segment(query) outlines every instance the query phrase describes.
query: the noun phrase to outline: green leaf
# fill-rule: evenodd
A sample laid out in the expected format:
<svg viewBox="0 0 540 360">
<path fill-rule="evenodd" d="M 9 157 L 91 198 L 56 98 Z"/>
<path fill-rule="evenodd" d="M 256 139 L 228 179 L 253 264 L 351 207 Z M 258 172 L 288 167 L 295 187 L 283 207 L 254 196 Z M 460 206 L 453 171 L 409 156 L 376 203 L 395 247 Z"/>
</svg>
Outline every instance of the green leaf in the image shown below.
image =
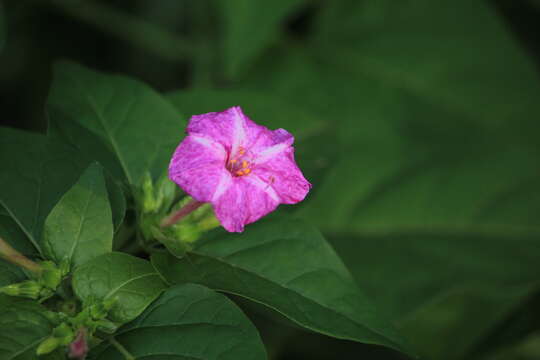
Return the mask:
<svg viewBox="0 0 540 360">
<path fill-rule="evenodd" d="M 123 253 L 113 252 L 102 255 L 87 262 L 76 269 L 73 274 L 73 288 L 77 296 L 84 302 L 91 302 L 97 300 L 117 299 L 109 315 L 112 320 L 118 322 L 127 322 L 138 316 L 152 301 L 156 299 L 165 287 L 164 283 L 148 261 Z"/>
<path fill-rule="evenodd" d="M 538 247 L 538 237 L 515 237 L 491 236 L 486 234 L 466 235 L 393 234 L 382 236 L 345 235 L 332 237 L 332 243 L 357 280 L 379 307 L 394 318 L 398 327 L 420 351 L 430 358 L 439 359 L 461 358 L 489 333 L 490 329 L 500 325 L 530 297 L 540 288 L 537 275 L 540 269 L 540 253 L 530 250 Z"/>
<path fill-rule="evenodd" d="M 109 75 L 93 71 L 73 63 L 62 62 L 55 65 L 53 84 L 48 101 L 48 108 L 51 115 L 57 117 L 61 121 L 68 119 L 77 123 L 102 139 L 110 151 L 114 153 L 123 171 L 125 177 L 131 185 L 139 185 L 146 171 L 150 172 L 154 179 L 158 178 L 166 169 L 172 153 L 182 136 L 185 123 L 175 108 L 149 87 L 135 80 L 119 75 Z M 91 147 L 82 144 L 80 149 L 90 151 Z M 99 156 L 104 155 L 101 148 Z"/>
<path fill-rule="evenodd" d="M 193 284 L 184 284 L 175 286 L 167 290 L 136 319 L 122 328 L 115 334 L 115 338 L 135 359 L 150 358 L 200 359 L 201 360 L 266 359 L 266 353 L 256 329 L 238 307 L 224 296 L 204 287 Z M 93 357 L 98 360 L 121 360 L 123 357 L 111 344 L 98 348 Z"/>
<path fill-rule="evenodd" d="M 304 4 L 307 0 L 279 0 L 260 2 L 245 0 L 218 0 L 219 12 L 222 19 L 224 49 L 225 69 L 228 76 L 234 77 L 267 47 L 277 39 L 284 21 Z"/>
<path fill-rule="evenodd" d="M 1 259 L 0 260 L 0 287 L 18 282 L 23 281 L 26 277 L 22 270 L 18 267 Z"/>
<path fill-rule="evenodd" d="M 194 282 L 216 289 L 242 296 L 270 307 L 303 327 L 334 337 L 362 342 L 382 345 L 404 351 L 404 347 L 400 338 L 391 326 L 379 316 L 369 301 L 358 288 L 344 265 L 318 231 L 298 220 L 265 220 L 252 225 L 241 235 L 217 231 L 198 244 L 186 257 L 179 259 L 167 254 L 154 254 L 151 261 L 158 270 L 170 283 Z"/>
<path fill-rule="evenodd" d="M 4 360 L 37 360 L 36 349 L 39 344 L 50 335 L 52 331 L 52 327 L 46 317 L 42 315 L 45 309 L 33 301 L 0 295 L 0 330 L 0 358 Z"/>
<path fill-rule="evenodd" d="M 252 90 L 220 90 L 198 89 L 186 91 L 176 91 L 169 94 L 168 99 L 186 114 L 198 114 L 223 110 L 235 105 L 241 105 L 245 113 L 254 121 L 271 129 L 284 128 L 295 136 L 295 159 L 307 178 L 314 186 L 315 192 L 335 154 L 336 148 L 333 144 L 335 135 L 330 126 L 329 121 L 323 118 L 316 113 L 296 105 L 269 92 Z"/>
<path fill-rule="evenodd" d="M 24 232 L 35 247 L 40 250 L 39 242 L 45 218 L 59 199 L 75 182 L 87 165 L 87 162 L 80 158 L 74 149 L 67 145 L 41 135 L 7 128 L 0 128 L 0 162 L 3 168 L 0 174 L 0 203 Z"/>
<path fill-rule="evenodd" d="M 109 202 L 102 167 L 95 162 L 85 171 L 79 180 L 59 201 L 48 216 L 44 225 L 43 248 L 46 256 L 57 263 L 67 259 L 72 267 L 79 266 L 98 256 L 112 251 L 113 226 L 111 209 Z"/>
</svg>

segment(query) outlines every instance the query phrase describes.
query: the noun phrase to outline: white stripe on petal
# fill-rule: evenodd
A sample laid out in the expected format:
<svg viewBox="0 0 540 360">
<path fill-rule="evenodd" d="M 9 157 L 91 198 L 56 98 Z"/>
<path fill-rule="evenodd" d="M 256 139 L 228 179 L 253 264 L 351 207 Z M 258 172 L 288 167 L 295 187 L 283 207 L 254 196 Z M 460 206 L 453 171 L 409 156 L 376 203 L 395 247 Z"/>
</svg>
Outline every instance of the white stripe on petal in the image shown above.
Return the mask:
<svg viewBox="0 0 540 360">
<path fill-rule="evenodd" d="M 281 143 L 276 145 L 275 145 L 265 149 L 265 150 L 261 151 L 254 160 L 253 162 L 256 164 L 260 164 L 265 162 L 287 149 L 289 145 L 286 143 Z"/>
<path fill-rule="evenodd" d="M 272 199 L 277 202 L 280 202 L 281 200 L 279 196 L 270 184 L 266 183 L 257 176 L 252 174 L 251 175 L 245 176 L 244 179 L 248 182 L 267 194 Z"/>
<path fill-rule="evenodd" d="M 244 117 L 239 107 L 234 108 L 233 129 L 232 154 L 236 154 L 236 152 L 240 146 L 244 146 L 246 143 L 246 131 L 245 126 L 246 126 Z"/>
<path fill-rule="evenodd" d="M 202 137 L 197 135 L 191 134 L 190 137 L 196 142 L 204 146 L 209 149 L 214 151 L 218 153 L 221 157 L 226 158 L 227 154 L 223 146 L 219 143 L 205 137 Z"/>
<path fill-rule="evenodd" d="M 221 177 L 214 193 L 211 201 L 214 202 L 218 200 L 226 191 L 232 184 L 232 177 L 230 173 L 226 170 L 225 169 L 222 173 Z"/>
</svg>

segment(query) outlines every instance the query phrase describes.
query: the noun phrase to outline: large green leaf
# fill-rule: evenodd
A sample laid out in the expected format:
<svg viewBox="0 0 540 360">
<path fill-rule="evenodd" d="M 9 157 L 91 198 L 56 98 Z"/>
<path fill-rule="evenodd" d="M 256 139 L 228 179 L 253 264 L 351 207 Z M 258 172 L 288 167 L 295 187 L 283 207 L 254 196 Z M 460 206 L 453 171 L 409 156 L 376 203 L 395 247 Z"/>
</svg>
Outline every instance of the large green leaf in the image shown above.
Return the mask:
<svg viewBox="0 0 540 360">
<path fill-rule="evenodd" d="M 42 135 L 6 128 L 0 128 L 0 163 L 2 163 L 2 170 L 0 174 L 0 203 L 25 233 L 38 250 L 44 220 L 52 208 L 64 193 L 71 187 L 88 163 L 79 158 L 75 149 L 65 144 L 57 142 Z"/>
<path fill-rule="evenodd" d="M 156 299 L 165 287 L 164 283 L 148 261 L 124 253 L 112 252 L 93 259 L 78 267 L 73 274 L 73 288 L 77 296 L 84 302 L 99 300 L 117 299 L 109 315 L 112 321 L 127 322 L 138 316 L 152 301 Z"/>
<path fill-rule="evenodd" d="M 335 137 L 328 121 L 320 116 L 315 112 L 308 111 L 269 92 L 249 90 L 219 90 L 199 89 L 186 91 L 176 91 L 168 95 L 169 100 L 186 114 L 198 114 L 223 110 L 235 105 L 240 105 L 248 116 L 254 121 L 271 129 L 284 128 L 295 136 L 295 158 L 307 179 L 313 183 L 315 192 L 321 180 L 336 151 L 333 141 Z"/>
<path fill-rule="evenodd" d="M 290 15 L 302 5 L 307 0 L 279 0 L 259 2 L 248 0 L 218 0 L 219 15 L 222 19 L 225 70 L 228 75 L 234 77 L 267 47 L 276 41 L 284 21 Z"/>
<path fill-rule="evenodd" d="M 48 320 L 42 314 L 45 309 L 36 303 L 26 299 L 16 298 L 0 295 L 0 358 L 3 360 L 37 360 L 36 349 L 39 344 L 50 335 L 52 331 L 52 327 Z"/>
<path fill-rule="evenodd" d="M 59 201 L 48 216 L 44 224 L 43 247 L 46 256 L 58 263 L 67 259 L 72 267 L 76 267 L 98 256 L 112 251 L 113 228 L 111 208 L 109 202 L 102 169 L 98 163 L 91 165 L 83 174 L 79 180 Z"/>
<path fill-rule="evenodd" d="M 540 270 L 540 253 L 531 250 L 539 247 L 538 237 L 518 237 L 490 236 L 486 234 L 464 235 L 393 234 L 384 236 L 371 236 L 345 235 L 332 237 L 332 243 L 365 291 L 383 311 L 391 315 L 398 327 L 420 350 L 431 358 L 442 359 L 460 358 L 483 338 L 489 334 L 489 330 L 500 324 L 524 302 L 540 285 L 537 274 Z"/>
<path fill-rule="evenodd" d="M 139 185 L 144 175 L 148 170 L 155 179 L 165 171 L 173 151 L 182 136 L 185 123 L 175 108 L 149 87 L 135 80 L 119 75 L 109 75 L 93 71 L 73 63 L 61 62 L 55 66 L 53 83 L 48 102 L 50 117 L 57 117 L 59 121 L 74 121 L 101 138 L 116 157 L 128 182 L 133 185 Z M 80 146 L 82 150 L 90 150 L 86 143 Z M 100 148 L 100 155 L 104 154 Z"/>
<path fill-rule="evenodd" d="M 296 323 L 311 330 L 339 338 L 383 345 L 403 351 L 403 345 L 400 338 L 389 324 L 380 317 L 367 299 L 355 284 L 352 278 L 340 260 L 318 231 L 300 220 L 266 220 L 252 225 L 241 235 L 217 231 L 207 237 L 181 260 L 166 254 L 155 254 L 152 258 L 152 264 L 171 283 L 195 282 L 220 290 L 239 295 L 263 304 L 281 313 Z"/>
<path fill-rule="evenodd" d="M 136 319 L 119 330 L 115 335 L 115 339 L 136 359 L 196 359 L 205 360 L 266 359 L 265 349 L 254 326 L 236 305 L 222 295 L 199 285 L 184 284 L 175 286 L 167 290 Z M 112 346 L 108 344 L 97 349 L 93 357 L 98 360 L 120 360 L 124 357 Z"/>
</svg>

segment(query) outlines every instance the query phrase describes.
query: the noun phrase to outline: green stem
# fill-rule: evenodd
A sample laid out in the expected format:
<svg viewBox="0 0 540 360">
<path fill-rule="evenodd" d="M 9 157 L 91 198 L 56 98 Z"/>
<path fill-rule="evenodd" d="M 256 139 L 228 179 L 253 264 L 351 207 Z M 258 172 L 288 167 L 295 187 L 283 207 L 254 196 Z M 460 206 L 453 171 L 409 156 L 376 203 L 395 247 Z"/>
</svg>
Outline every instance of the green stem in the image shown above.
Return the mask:
<svg viewBox="0 0 540 360">
<path fill-rule="evenodd" d="M 24 268 L 34 273 L 40 273 L 42 270 L 41 266 L 26 257 L 13 248 L 6 242 L 0 237 L 0 257 L 7 261 Z"/>
<path fill-rule="evenodd" d="M 138 47 L 142 48 L 159 56 L 167 60 L 175 61 L 184 60 L 189 57 L 195 52 L 194 45 L 178 35 L 153 24 L 101 3 L 94 2 L 90 0 L 81 1 L 65 0 L 50 0 L 49 2 L 68 15 L 79 20 L 87 23 L 103 31 L 111 34 Z"/>
<path fill-rule="evenodd" d="M 127 350 L 124 346 L 117 341 L 116 340 L 114 337 L 111 337 L 107 339 L 123 356 L 125 360 L 135 360 L 136 358 L 130 353 Z"/>
</svg>

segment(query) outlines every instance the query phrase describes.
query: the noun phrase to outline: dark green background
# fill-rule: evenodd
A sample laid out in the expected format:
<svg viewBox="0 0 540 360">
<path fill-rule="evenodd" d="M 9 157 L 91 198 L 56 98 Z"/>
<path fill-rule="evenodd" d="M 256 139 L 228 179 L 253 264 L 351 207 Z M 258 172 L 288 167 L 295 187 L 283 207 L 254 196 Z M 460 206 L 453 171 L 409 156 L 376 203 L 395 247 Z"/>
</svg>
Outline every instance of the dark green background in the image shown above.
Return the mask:
<svg viewBox="0 0 540 360">
<path fill-rule="evenodd" d="M 66 58 L 98 70 L 121 73 L 140 79 L 161 92 L 186 116 L 240 105 L 257 123 L 289 129 L 297 138 L 297 160 L 314 186 L 306 202 L 296 207 L 280 208 L 279 213 L 293 212 L 320 228 L 346 262 L 358 283 L 422 356 L 433 359 L 540 359 L 539 292 L 540 276 L 540 123 L 540 77 L 538 71 L 540 48 L 540 5 L 539 1 L 347 0 L 263 0 L 55 1 L 4 0 L 0 21 L 0 101 L 3 125 L 39 131 L 47 129 L 44 108 L 52 77 L 52 63 Z M 327 338 L 298 330 L 258 308 L 246 303 L 244 309 L 257 325 L 272 359 L 401 359 L 388 349 Z"/>
</svg>

